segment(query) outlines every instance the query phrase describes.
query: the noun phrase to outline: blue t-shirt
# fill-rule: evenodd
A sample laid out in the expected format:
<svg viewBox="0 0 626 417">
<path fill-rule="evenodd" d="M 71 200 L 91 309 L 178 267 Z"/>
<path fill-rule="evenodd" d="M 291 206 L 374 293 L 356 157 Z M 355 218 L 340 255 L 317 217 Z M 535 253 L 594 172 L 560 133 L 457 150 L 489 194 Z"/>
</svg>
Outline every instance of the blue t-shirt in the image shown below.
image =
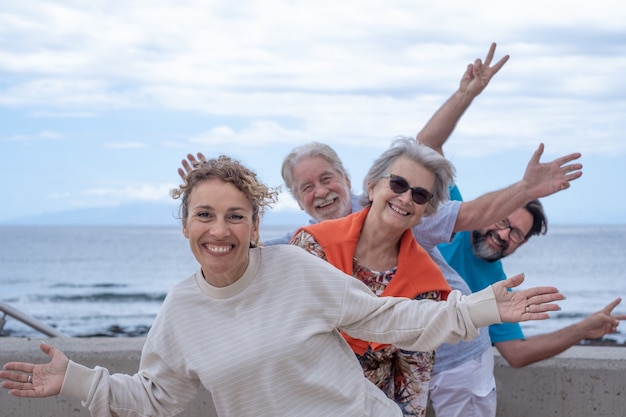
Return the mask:
<svg viewBox="0 0 626 417">
<path fill-rule="evenodd" d="M 439 250 L 449 265 L 453 267 L 461 276 L 466 281 L 472 292 L 477 292 L 497 282 L 506 278 L 501 261 L 487 262 L 476 257 L 473 253 L 471 245 L 471 231 L 457 233 L 451 243 L 446 243 L 438 245 Z M 518 323 L 503 323 L 489 326 L 490 339 L 492 343 L 523 339 L 524 337 L 521 327 Z M 455 185 L 450 191 L 451 197 L 460 198 L 460 193 Z"/>
</svg>

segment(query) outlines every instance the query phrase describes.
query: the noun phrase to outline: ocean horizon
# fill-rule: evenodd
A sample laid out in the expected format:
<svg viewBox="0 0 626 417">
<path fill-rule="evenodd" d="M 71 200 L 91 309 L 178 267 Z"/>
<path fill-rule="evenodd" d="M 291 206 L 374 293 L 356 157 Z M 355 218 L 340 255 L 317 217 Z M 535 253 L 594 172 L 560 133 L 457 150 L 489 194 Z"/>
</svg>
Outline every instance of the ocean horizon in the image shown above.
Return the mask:
<svg viewBox="0 0 626 417">
<path fill-rule="evenodd" d="M 145 335 L 170 288 L 196 271 L 198 267 L 179 226 L 0 226 L 0 300 L 70 336 L 80 337 L 99 336 L 124 337 Z M 508 276 L 523 272 L 527 276 L 523 286 L 554 285 L 568 298 L 560 303 L 561 311 L 552 313 L 549 320 L 522 323 L 526 336 L 553 331 L 571 324 L 600 309 L 617 297 L 626 297 L 626 283 L 623 278 L 626 262 L 622 249 L 626 243 L 626 225 L 553 225 L 546 236 L 534 237 L 514 254 L 503 261 Z M 41 337 L 40 333 L 7 316 L 3 336 Z M 277 237 L 298 226 L 264 225 L 261 229 L 262 240 Z M 606 336 L 607 342 L 626 343 L 626 325 L 616 334 Z M 626 303 L 616 307 L 616 311 L 626 315 Z"/>
</svg>

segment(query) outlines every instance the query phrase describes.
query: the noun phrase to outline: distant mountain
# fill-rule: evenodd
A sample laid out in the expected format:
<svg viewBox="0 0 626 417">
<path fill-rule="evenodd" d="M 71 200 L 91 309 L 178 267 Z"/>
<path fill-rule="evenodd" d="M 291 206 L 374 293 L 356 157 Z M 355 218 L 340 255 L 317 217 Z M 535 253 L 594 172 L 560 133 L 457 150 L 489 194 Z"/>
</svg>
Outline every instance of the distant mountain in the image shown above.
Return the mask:
<svg viewBox="0 0 626 417">
<path fill-rule="evenodd" d="M 103 207 L 79 209 L 75 210 L 49 213 L 21 218 L 0 222 L 0 225 L 39 225 L 43 226 L 52 225 L 136 225 L 172 225 L 177 226 L 181 224 L 178 215 L 178 205 L 161 203 L 135 203 L 111 207 Z M 305 224 L 309 218 L 301 211 L 269 211 L 263 217 L 263 225 L 296 225 Z"/>
</svg>

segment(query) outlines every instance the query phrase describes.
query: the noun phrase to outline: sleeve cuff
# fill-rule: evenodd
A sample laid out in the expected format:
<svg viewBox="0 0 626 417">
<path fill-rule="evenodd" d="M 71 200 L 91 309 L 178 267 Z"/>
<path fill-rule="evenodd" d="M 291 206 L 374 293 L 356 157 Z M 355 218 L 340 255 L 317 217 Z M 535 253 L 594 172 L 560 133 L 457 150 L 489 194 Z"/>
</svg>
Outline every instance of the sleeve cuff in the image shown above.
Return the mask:
<svg viewBox="0 0 626 417">
<path fill-rule="evenodd" d="M 83 401 L 87 400 L 90 388 L 95 374 L 95 370 L 76 363 L 70 360 L 66 371 L 60 394 Z"/>
<path fill-rule="evenodd" d="M 473 323 L 477 327 L 485 327 L 492 324 L 498 324 L 502 323 L 495 298 L 495 295 L 491 286 L 467 296 L 468 310 Z"/>
</svg>

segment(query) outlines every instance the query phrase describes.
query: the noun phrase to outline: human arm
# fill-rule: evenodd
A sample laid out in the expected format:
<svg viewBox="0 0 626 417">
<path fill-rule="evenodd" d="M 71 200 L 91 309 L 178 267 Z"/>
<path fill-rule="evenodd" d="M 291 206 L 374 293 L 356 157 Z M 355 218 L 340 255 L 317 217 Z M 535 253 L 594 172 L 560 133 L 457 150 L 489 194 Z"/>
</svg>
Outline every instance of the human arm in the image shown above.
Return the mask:
<svg viewBox="0 0 626 417">
<path fill-rule="evenodd" d="M 91 411 L 93 415 L 103 416 L 172 415 L 181 411 L 186 403 L 197 391 L 197 387 L 190 385 L 187 380 L 181 378 L 169 368 L 161 366 L 165 371 L 163 377 L 156 371 L 159 355 L 142 353 L 142 363 L 139 371 L 136 375 L 111 374 L 104 368 L 97 366 L 92 369 L 68 359 L 57 346 L 41 345 L 41 350 L 49 353 L 51 361 L 44 365 L 6 363 L 5 368 L 16 369 L 13 365 L 24 366 L 35 366 L 32 387 L 24 386 L 11 389 L 10 394 L 17 397 L 42 397 L 54 395 L 84 401 L 83 405 Z M 56 385 L 50 384 L 43 378 L 38 378 L 37 367 L 47 368 L 59 358 L 63 358 L 63 368 L 57 372 L 47 372 L 55 375 Z M 2 378 L 15 380 L 20 381 L 19 376 L 9 376 L 5 374 Z M 40 392 L 41 381 L 46 384 L 47 392 Z M 27 378 L 27 374 L 22 372 L 22 378 Z M 152 358 L 148 363 L 145 358 Z M 177 389 L 183 391 L 178 395 Z M 149 377 L 156 375 L 156 379 Z M 48 386 L 55 389 L 48 390 Z M 121 408 L 126 412 L 119 412 Z"/>
<path fill-rule="evenodd" d="M 545 148 L 542 142 L 530 159 L 522 179 L 509 187 L 482 195 L 476 199 L 462 203 L 455 223 L 454 232 L 479 229 L 490 225 L 505 218 L 511 213 L 534 199 L 545 197 L 570 187 L 570 182 L 582 176 L 582 163 L 569 163 L 581 157 L 581 153 L 572 153 L 558 158 L 550 162 L 544 163 L 539 162 Z"/>
<path fill-rule="evenodd" d="M 348 300 L 346 312 L 353 320 L 347 320 L 340 328 L 350 336 L 380 343 L 390 343 L 404 349 L 416 351 L 426 351 L 434 349 L 443 343 L 455 343 L 460 340 L 471 340 L 479 334 L 477 328 L 500 322 L 515 322 L 531 320 L 540 320 L 548 318 L 547 311 L 555 311 L 560 308 L 552 302 L 564 299 L 555 287 L 536 287 L 519 291 L 508 291 L 524 282 L 524 278 L 521 274 L 494 284 L 483 290 L 464 296 L 458 291 L 452 291 L 446 301 L 414 300 L 392 297 L 380 297 L 381 306 L 375 302 L 375 310 L 368 306 L 374 303 L 363 298 L 365 294 Z M 365 314 L 359 309 L 363 307 L 372 309 Z M 371 298 L 371 291 L 366 291 Z M 361 284 L 356 280 L 355 286 Z"/>
<path fill-rule="evenodd" d="M 495 65 L 491 66 L 496 47 L 496 43 L 492 43 L 489 50 L 484 63 L 480 59 L 476 59 L 473 64 L 468 65 L 460 83 L 458 90 L 440 107 L 417 135 L 416 139 L 443 155 L 443 145 L 451 134 L 459 120 L 470 105 L 475 97 L 479 95 L 484 89 L 492 78 L 502 67 L 508 60 L 510 56 L 506 55 L 498 61 Z"/>
<path fill-rule="evenodd" d="M 626 315 L 616 315 L 612 314 L 613 309 L 621 302 L 621 298 L 617 298 L 602 309 L 571 325 L 556 331 L 527 338 L 500 342 L 494 344 L 500 353 L 513 368 L 520 368 L 556 355 L 586 339 L 596 339 L 615 332 L 620 320 L 626 320 Z"/>
</svg>

